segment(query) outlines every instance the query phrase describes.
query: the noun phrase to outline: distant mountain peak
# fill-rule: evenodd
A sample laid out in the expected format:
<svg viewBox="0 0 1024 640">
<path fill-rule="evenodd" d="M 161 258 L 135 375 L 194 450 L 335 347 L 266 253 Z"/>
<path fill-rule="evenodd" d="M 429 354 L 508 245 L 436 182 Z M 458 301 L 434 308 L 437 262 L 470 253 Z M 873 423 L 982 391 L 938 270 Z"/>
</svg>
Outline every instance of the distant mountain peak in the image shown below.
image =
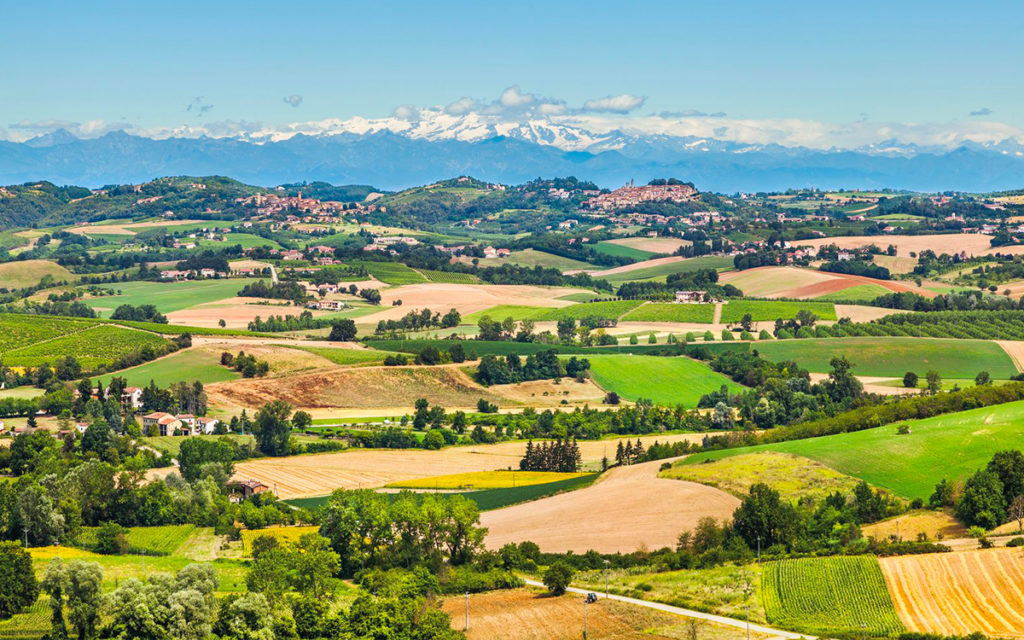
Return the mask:
<svg viewBox="0 0 1024 640">
<path fill-rule="evenodd" d="M 81 140 L 65 128 L 60 128 L 50 132 L 27 140 L 24 144 L 27 146 L 36 148 L 49 147 L 76 142 Z"/>
</svg>

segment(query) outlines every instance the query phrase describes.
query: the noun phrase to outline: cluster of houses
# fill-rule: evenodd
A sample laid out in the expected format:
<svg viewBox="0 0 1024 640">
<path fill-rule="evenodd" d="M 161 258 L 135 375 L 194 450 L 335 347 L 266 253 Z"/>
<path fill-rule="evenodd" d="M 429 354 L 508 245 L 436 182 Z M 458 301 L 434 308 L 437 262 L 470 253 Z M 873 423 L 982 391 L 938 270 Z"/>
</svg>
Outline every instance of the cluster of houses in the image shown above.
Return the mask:
<svg viewBox="0 0 1024 640">
<path fill-rule="evenodd" d="M 212 418 L 198 417 L 191 414 L 180 414 L 176 415 L 165 412 L 153 412 L 142 416 L 142 425 L 144 433 L 149 433 L 154 426 L 158 428 L 159 436 L 167 436 L 178 435 L 185 436 L 208 435 L 213 434 L 217 425 L 219 424 L 219 420 Z"/>
<path fill-rule="evenodd" d="M 391 251 L 392 246 L 403 244 L 407 246 L 415 246 L 421 243 L 416 238 L 405 236 L 378 236 L 373 238 L 373 242 L 363 247 L 363 251 Z"/>
<path fill-rule="evenodd" d="M 633 207 L 645 202 L 663 202 L 682 203 L 691 201 L 697 198 L 699 193 L 693 186 L 686 184 L 646 185 L 636 187 L 632 180 L 630 183 L 609 193 L 598 195 L 582 203 L 583 207 L 594 210 L 613 211 Z"/>
<path fill-rule="evenodd" d="M 313 198 L 304 198 L 300 190 L 297 196 L 288 196 L 281 193 L 257 194 L 249 197 L 235 199 L 239 204 L 255 207 L 260 215 L 273 215 L 288 211 L 299 211 L 317 217 L 326 217 L 342 213 L 346 208 L 346 203 L 335 201 L 323 201 Z"/>
</svg>

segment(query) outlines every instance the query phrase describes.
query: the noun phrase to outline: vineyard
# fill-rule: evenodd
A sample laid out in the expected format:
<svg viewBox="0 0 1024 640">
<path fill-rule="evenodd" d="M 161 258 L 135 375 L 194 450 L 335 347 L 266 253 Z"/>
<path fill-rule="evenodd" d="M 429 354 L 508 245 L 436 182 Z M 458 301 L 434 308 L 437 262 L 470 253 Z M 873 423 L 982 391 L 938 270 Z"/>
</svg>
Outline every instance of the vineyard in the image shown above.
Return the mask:
<svg viewBox="0 0 1024 640">
<path fill-rule="evenodd" d="M 631 311 L 621 318 L 624 321 L 649 322 L 676 322 L 709 324 L 713 322 L 715 306 L 711 304 L 685 304 L 663 303 L 647 303 Z"/>
<path fill-rule="evenodd" d="M 91 326 L 88 322 L 65 318 L 8 314 L 0 314 L 0 353 L 5 353 L 11 350 L 23 348 L 44 341 L 81 331 Z"/>
<path fill-rule="evenodd" d="M 196 529 L 194 525 L 175 525 L 144 527 L 134 527 L 129 530 L 126 536 L 129 547 L 129 553 L 152 555 L 171 555 L 189 538 Z M 82 534 L 79 539 L 80 545 L 88 549 L 95 544 L 97 528 L 93 527 L 82 528 Z"/>
<path fill-rule="evenodd" d="M 762 576 L 762 595 L 768 620 L 772 625 L 809 633 L 866 633 L 873 636 L 890 636 L 906 630 L 897 614 L 877 559 L 872 556 L 835 557 L 782 560 L 765 564 Z"/>
<path fill-rule="evenodd" d="M 479 283 L 479 278 L 472 274 L 459 272 L 437 271 L 425 269 L 417 269 L 428 281 L 435 283 L 473 284 Z"/>
<path fill-rule="evenodd" d="M 66 334 L 3 352 L 4 363 L 10 366 L 37 366 L 51 362 L 62 356 L 74 356 L 85 369 L 93 369 L 113 362 L 124 356 L 139 351 L 147 346 L 154 350 L 163 349 L 168 343 L 165 339 L 151 333 L 110 325 L 94 325 L 81 331 Z"/>
</svg>

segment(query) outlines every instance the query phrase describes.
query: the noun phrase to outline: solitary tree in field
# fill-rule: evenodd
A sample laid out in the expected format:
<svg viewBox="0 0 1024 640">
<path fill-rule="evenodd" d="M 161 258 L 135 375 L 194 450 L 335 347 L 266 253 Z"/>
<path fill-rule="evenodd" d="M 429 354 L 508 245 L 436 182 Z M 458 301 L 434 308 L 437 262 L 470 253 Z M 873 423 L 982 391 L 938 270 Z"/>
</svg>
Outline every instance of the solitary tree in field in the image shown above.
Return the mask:
<svg viewBox="0 0 1024 640">
<path fill-rule="evenodd" d="M 906 388 L 916 388 L 918 384 L 919 379 L 917 374 L 908 370 L 903 377 L 903 386 Z"/>
<path fill-rule="evenodd" d="M 260 450 L 267 455 L 278 456 L 287 454 L 291 426 L 289 419 L 291 412 L 291 407 L 287 402 L 279 400 L 265 404 L 256 415 L 253 428 Z"/>
<path fill-rule="evenodd" d="M 941 391 L 942 379 L 939 373 L 934 370 L 929 370 L 926 375 L 927 387 L 928 392 L 933 395 Z"/>
<path fill-rule="evenodd" d="M 976 386 L 982 386 L 987 385 L 991 383 L 991 376 L 987 370 L 983 370 L 977 374 L 975 378 L 975 382 Z"/>
<path fill-rule="evenodd" d="M 548 568 L 543 577 L 543 582 L 551 594 L 557 596 L 563 595 L 571 584 L 574 572 L 570 565 L 563 561 L 557 561 Z"/>
<path fill-rule="evenodd" d="M 1018 522 L 1018 533 L 1024 532 L 1024 495 L 1018 495 L 1013 498 L 1008 511 L 1009 517 Z"/>
</svg>

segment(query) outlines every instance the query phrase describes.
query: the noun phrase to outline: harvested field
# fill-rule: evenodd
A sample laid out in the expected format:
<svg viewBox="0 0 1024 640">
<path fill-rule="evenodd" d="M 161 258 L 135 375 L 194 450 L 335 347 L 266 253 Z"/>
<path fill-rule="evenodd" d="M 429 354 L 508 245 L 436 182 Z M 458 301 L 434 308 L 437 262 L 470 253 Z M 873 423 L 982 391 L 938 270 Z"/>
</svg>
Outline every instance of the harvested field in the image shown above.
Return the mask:
<svg viewBox="0 0 1024 640">
<path fill-rule="evenodd" d="M 170 323 L 186 326 L 201 327 L 219 327 L 219 320 L 224 320 L 227 328 L 246 328 L 250 322 L 257 317 L 266 318 L 271 315 L 282 316 L 298 316 L 307 310 L 302 306 L 283 305 L 278 301 L 262 301 L 270 304 L 260 304 L 262 299 L 232 296 L 221 300 L 177 310 L 167 314 Z M 330 313 L 313 310 L 312 315 L 319 317 Z"/>
<path fill-rule="evenodd" d="M 633 237 L 631 238 L 623 238 L 606 241 L 607 243 L 631 248 L 656 254 L 671 254 L 681 247 L 686 246 L 691 246 L 692 242 L 678 238 L 666 237 Z"/>
<path fill-rule="evenodd" d="M 826 245 L 834 244 L 843 249 L 856 249 L 874 244 L 882 249 L 891 244 L 897 247 L 897 257 L 910 257 L 911 252 L 918 254 L 922 251 L 929 249 L 938 254 L 945 253 L 950 254 L 966 252 L 968 256 L 976 256 L 985 255 L 994 251 L 990 244 L 991 236 L 982 234 L 937 234 L 912 236 L 904 235 L 855 236 L 819 238 L 794 242 L 794 246 L 811 246 L 816 248 Z M 1007 248 L 1001 246 L 1000 251 Z"/>
<path fill-rule="evenodd" d="M 891 536 L 898 536 L 903 540 L 916 540 L 919 534 L 926 534 L 930 540 L 960 538 L 966 536 L 966 528 L 953 517 L 949 511 L 918 510 L 920 511 L 911 511 L 899 516 L 861 527 L 862 532 L 865 537 L 873 537 L 880 540 L 887 539 Z"/>
<path fill-rule="evenodd" d="M 696 483 L 658 478 L 658 470 L 663 461 L 645 463 L 612 469 L 592 487 L 482 514 L 482 524 L 490 530 L 485 544 L 494 550 L 509 542 L 534 541 L 545 552 L 585 551 L 591 549 L 604 553 L 629 552 L 642 548 L 652 549 L 674 545 L 680 533 L 694 528 L 701 517 L 711 516 L 717 519 L 729 519 L 739 503 L 738 499 L 722 491 Z"/>
<path fill-rule="evenodd" d="M 1024 638 L 1024 553 L 1019 549 L 995 549 L 885 558 L 879 561 L 899 616 L 909 630 L 941 634 L 966 634 L 978 631 L 990 637 Z"/>
<path fill-rule="evenodd" d="M 683 261 L 685 259 L 676 255 L 671 257 L 659 258 L 638 262 L 631 264 L 600 271 L 590 272 L 593 277 L 598 278 L 621 274 L 627 274 L 631 272 L 670 264 Z"/>
<path fill-rule="evenodd" d="M 474 594 L 469 597 L 470 626 L 466 636 L 471 640 L 576 640 L 582 636 L 583 614 L 580 596 L 571 594 L 558 597 L 552 597 L 525 589 L 517 589 Z M 587 624 L 590 637 L 619 640 L 663 640 L 686 637 L 687 619 L 678 616 L 612 600 L 600 599 L 587 609 Z M 741 640 L 747 637 L 744 630 L 701 622 L 698 627 L 702 640 Z M 464 630 L 466 603 L 464 597 L 451 597 L 442 602 L 442 607 L 451 617 L 453 629 Z M 755 633 L 749 637 L 759 640 L 769 637 Z"/>
<path fill-rule="evenodd" d="M 463 316 L 500 305 L 510 305 L 540 307 L 562 307 L 570 305 L 571 301 L 558 299 L 562 296 L 579 293 L 594 294 L 582 289 L 559 287 L 547 287 L 527 285 L 504 285 L 437 283 L 420 283 L 389 288 L 381 291 L 382 297 L 381 311 L 363 318 L 362 321 L 373 324 L 382 319 L 399 319 L 411 310 L 427 309 L 443 313 L 452 308 L 457 309 Z M 391 306 L 395 300 L 402 300 L 402 306 Z"/>
<path fill-rule="evenodd" d="M 878 307 L 859 305 L 835 304 L 835 311 L 837 318 L 849 317 L 852 322 L 870 322 L 895 313 L 907 313 L 900 311 Z M 931 291 L 927 297 L 934 297 Z"/>
<path fill-rule="evenodd" d="M 495 453 L 491 455 L 475 452 L 467 448 L 454 448 L 436 452 L 421 450 L 368 450 L 362 449 L 326 454 L 264 459 L 236 463 L 235 479 L 256 479 L 270 486 L 277 496 L 285 499 L 325 495 L 339 488 L 352 489 L 381 487 L 391 483 L 447 474 L 517 468 L 522 453 Z"/>
<path fill-rule="evenodd" d="M 1020 341 L 996 341 L 998 345 L 1004 349 L 1011 359 L 1018 371 L 1024 371 L 1024 342 Z"/>
<path fill-rule="evenodd" d="M 537 407 L 549 407 L 560 406 L 562 399 L 572 404 L 588 403 L 593 404 L 599 404 L 605 396 L 605 391 L 590 378 L 581 384 L 570 378 L 564 378 L 558 383 L 550 379 L 530 381 L 508 385 L 497 385 L 490 387 L 489 391 L 516 404 L 525 404 Z"/>
<path fill-rule="evenodd" d="M 874 258 L 874 263 L 889 270 L 893 274 L 903 274 L 912 272 L 914 268 L 918 264 L 918 260 L 915 258 L 881 255 L 876 255 Z"/>
<path fill-rule="evenodd" d="M 458 367 L 440 366 L 436 367 L 367 367 L 297 375 L 273 379 L 247 379 L 210 385 L 206 388 L 210 404 L 226 410 L 257 409 L 267 402 L 278 399 L 288 401 L 294 408 L 375 408 L 386 402 L 388 406 L 408 406 L 410 411 L 416 399 L 425 397 L 429 402 L 440 404 L 449 409 L 475 407 L 480 397 L 507 407 L 511 402 L 476 383 Z"/>
</svg>

